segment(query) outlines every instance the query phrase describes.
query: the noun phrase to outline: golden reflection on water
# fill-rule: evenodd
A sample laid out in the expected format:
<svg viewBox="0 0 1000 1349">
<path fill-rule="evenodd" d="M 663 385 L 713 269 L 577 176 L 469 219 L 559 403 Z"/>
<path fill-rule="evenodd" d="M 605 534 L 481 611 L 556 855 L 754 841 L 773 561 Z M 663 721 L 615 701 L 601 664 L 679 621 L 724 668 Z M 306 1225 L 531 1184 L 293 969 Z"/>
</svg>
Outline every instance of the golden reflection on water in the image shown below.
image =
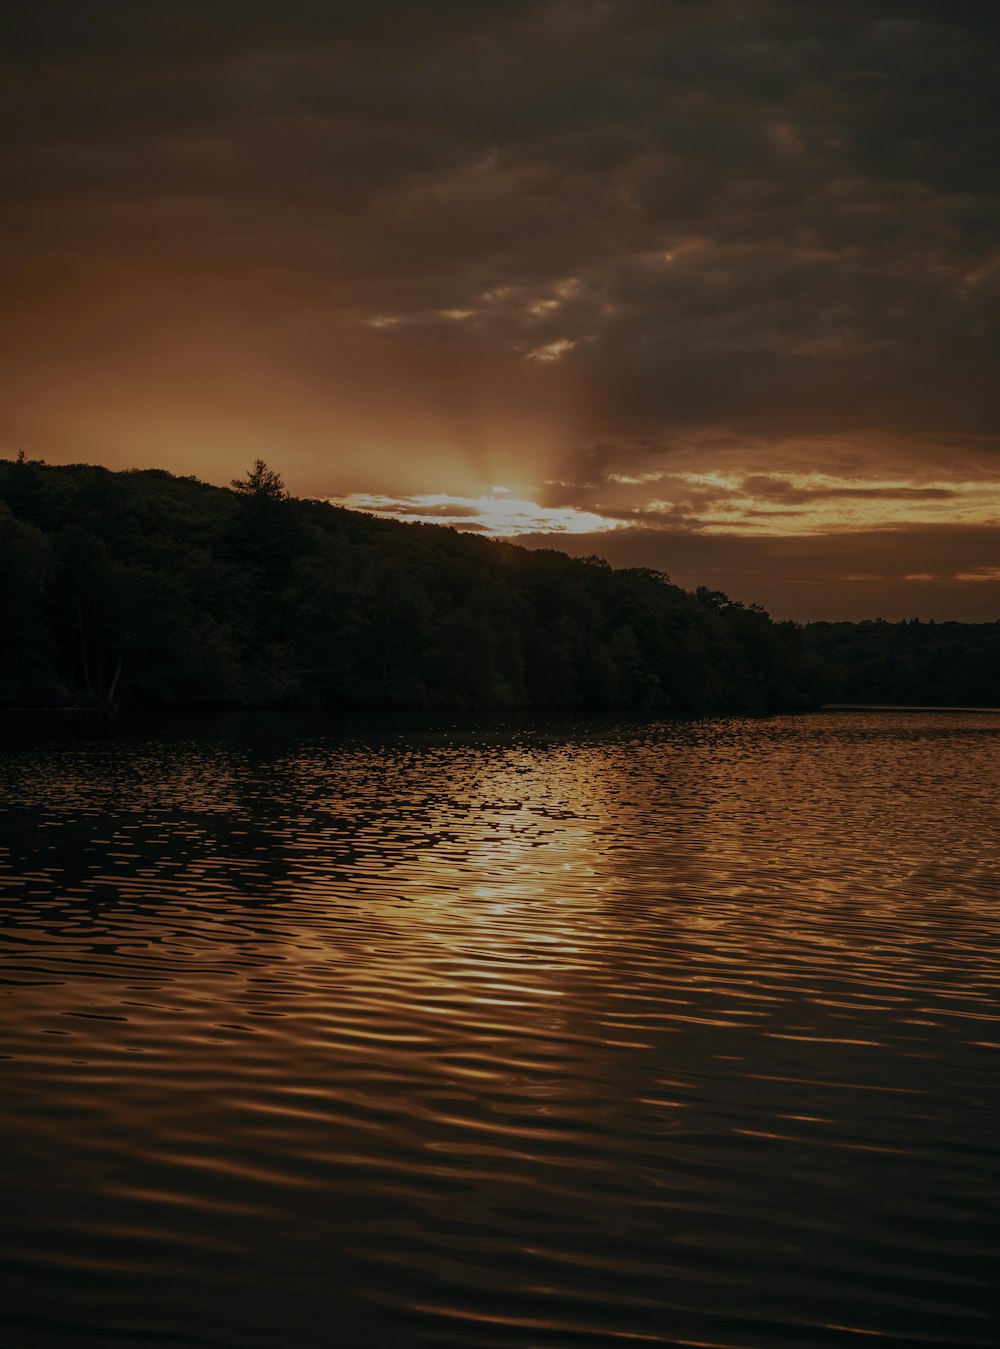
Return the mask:
<svg viewBox="0 0 1000 1349">
<path fill-rule="evenodd" d="M 100 738 L 23 744 L 0 764 L 10 811 L 0 836 L 0 931 L 5 949 L 6 1212 L 0 1238 L 11 1276 L 1 1317 L 20 1346 L 165 1342 L 325 1346 L 334 1322 L 343 1345 L 701 1343 L 759 1349 L 889 1336 L 899 1343 L 994 1344 L 996 1324 L 990 1292 L 997 1247 L 983 1198 L 999 1178 L 995 1135 L 1000 833 L 1000 729 L 992 718 L 876 715 L 587 726 L 414 734 Z"/>
</svg>

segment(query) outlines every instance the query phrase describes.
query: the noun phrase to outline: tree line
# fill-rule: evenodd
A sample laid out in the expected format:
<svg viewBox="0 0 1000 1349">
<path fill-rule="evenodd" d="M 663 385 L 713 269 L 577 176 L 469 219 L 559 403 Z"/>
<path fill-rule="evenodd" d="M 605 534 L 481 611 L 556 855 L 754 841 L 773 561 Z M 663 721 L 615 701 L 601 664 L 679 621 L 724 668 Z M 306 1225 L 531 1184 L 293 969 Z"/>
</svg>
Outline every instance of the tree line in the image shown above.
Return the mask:
<svg viewBox="0 0 1000 1349">
<path fill-rule="evenodd" d="M 553 550 L 532 550 L 439 526 L 400 523 L 288 495 L 279 475 L 260 460 L 227 490 L 160 470 L 117 472 L 87 465 L 51 466 L 21 455 L 0 465 L 0 705 L 15 706 L 637 709 L 806 709 L 838 696 L 880 701 L 908 701 L 879 691 L 893 687 L 899 661 L 923 672 L 906 686 L 916 700 L 929 701 L 923 687 L 950 688 L 935 701 L 1000 701 L 986 686 L 958 673 L 969 644 L 995 642 L 1000 625 L 940 625 L 924 672 L 911 627 L 894 647 L 895 625 L 876 625 L 876 641 L 862 625 L 773 623 L 765 611 L 704 587 L 689 593 L 652 568 L 613 569 L 600 558 L 574 559 Z"/>
<path fill-rule="evenodd" d="M 813 622 L 802 630 L 807 648 L 821 663 L 826 673 L 827 699 L 833 702 L 915 705 L 1000 707 L 1000 623 L 922 622 L 916 619 L 893 623 L 880 619 L 860 622 Z"/>
</svg>

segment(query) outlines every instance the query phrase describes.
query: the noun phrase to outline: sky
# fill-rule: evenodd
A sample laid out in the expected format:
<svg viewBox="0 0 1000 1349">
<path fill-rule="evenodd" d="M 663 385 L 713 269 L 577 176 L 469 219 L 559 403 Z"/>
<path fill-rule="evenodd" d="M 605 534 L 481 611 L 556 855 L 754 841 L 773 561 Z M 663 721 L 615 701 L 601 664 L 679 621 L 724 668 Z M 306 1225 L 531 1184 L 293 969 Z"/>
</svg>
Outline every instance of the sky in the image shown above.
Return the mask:
<svg viewBox="0 0 1000 1349">
<path fill-rule="evenodd" d="M 259 456 L 281 472 L 290 492 L 659 569 L 686 587 L 706 584 L 786 618 L 1000 620 L 1000 117 L 995 85 L 1000 43 L 997 0 L 520 0 L 199 0 L 6 0 L 3 16 L 0 223 L 0 454 L 128 468 L 159 467 L 224 484 Z"/>
</svg>

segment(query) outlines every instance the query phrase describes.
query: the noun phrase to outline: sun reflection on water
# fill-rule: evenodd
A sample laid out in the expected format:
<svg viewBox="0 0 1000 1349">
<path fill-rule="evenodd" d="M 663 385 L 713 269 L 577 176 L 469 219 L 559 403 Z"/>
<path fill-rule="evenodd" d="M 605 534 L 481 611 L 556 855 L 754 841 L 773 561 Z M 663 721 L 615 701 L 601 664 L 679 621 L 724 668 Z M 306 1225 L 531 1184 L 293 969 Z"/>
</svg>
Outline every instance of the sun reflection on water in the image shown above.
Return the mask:
<svg viewBox="0 0 1000 1349">
<path fill-rule="evenodd" d="M 982 1222 L 982 1196 L 997 1179 L 993 1113 L 999 965 L 995 883 L 1000 817 L 1000 738 L 983 719 L 915 717 L 818 717 L 402 733 L 40 743 L 0 761 L 0 783 L 13 809 L 0 826 L 0 938 L 6 943 L 5 1194 L 0 1246 L 17 1278 L 5 1288 L 5 1313 L 31 1319 L 57 1289 L 74 1327 L 92 1339 L 200 1336 L 261 1349 L 315 1341 L 314 1326 L 347 1325 L 345 1343 L 612 1344 L 616 1338 L 810 1347 L 821 1324 L 850 1324 L 906 1342 L 990 1344 L 995 1243 Z M 37 1324 L 30 1343 L 67 1349 L 69 1324 Z"/>
</svg>

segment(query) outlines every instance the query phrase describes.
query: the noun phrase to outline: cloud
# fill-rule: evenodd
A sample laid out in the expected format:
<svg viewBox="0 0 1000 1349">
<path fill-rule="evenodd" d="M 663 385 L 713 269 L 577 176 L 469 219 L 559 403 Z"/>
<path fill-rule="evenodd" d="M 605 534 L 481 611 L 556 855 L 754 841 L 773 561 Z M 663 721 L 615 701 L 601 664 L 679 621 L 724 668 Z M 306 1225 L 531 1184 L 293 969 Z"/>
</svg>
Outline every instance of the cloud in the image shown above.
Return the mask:
<svg viewBox="0 0 1000 1349">
<path fill-rule="evenodd" d="M 940 522 L 993 525 L 1000 521 L 1000 479 L 894 479 L 860 478 L 854 473 L 787 472 L 783 474 L 747 475 L 734 468 L 724 471 L 693 471 L 670 466 L 669 459 L 641 472 L 623 473 L 609 471 L 604 453 L 589 459 L 584 483 L 550 480 L 543 497 L 546 504 L 567 506 L 582 501 L 606 517 L 619 519 L 636 527 L 667 524 L 687 530 L 802 536 L 882 527 L 886 530 Z"/>
<path fill-rule="evenodd" d="M 951 487 L 922 487 L 899 484 L 879 486 L 838 485 L 831 483 L 804 486 L 776 477 L 759 476 L 745 478 L 740 485 L 743 492 L 754 498 L 761 499 L 806 502 L 845 500 L 868 500 L 904 502 L 925 501 L 954 501 L 959 494 L 958 489 Z M 972 491 L 978 490 L 978 484 L 973 484 Z"/>
</svg>

